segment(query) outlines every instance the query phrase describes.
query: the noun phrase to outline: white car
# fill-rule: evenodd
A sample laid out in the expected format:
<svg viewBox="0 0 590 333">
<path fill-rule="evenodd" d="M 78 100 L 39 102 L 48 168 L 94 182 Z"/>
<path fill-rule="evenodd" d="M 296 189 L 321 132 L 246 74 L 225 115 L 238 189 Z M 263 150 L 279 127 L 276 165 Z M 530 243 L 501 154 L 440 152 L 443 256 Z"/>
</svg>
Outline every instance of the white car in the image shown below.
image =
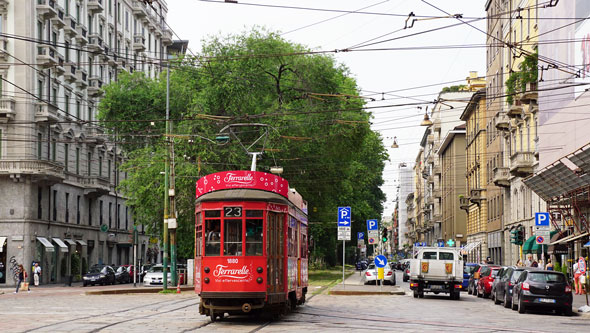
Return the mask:
<svg viewBox="0 0 590 333">
<path fill-rule="evenodd" d="M 365 284 L 376 284 L 377 276 L 378 272 L 376 267 L 374 263 L 371 263 L 366 270 L 362 272 L 362 282 Z M 390 265 L 385 265 L 384 270 L 384 278 L 383 283 L 386 284 L 396 285 L 396 277 L 395 272 L 388 266 Z"/>
<path fill-rule="evenodd" d="M 163 285 L 163 265 L 153 265 L 148 271 L 144 277 L 143 282 L 144 286 L 159 286 Z M 170 267 L 168 267 L 167 278 L 167 282 L 169 286 L 171 283 L 171 276 Z"/>
</svg>

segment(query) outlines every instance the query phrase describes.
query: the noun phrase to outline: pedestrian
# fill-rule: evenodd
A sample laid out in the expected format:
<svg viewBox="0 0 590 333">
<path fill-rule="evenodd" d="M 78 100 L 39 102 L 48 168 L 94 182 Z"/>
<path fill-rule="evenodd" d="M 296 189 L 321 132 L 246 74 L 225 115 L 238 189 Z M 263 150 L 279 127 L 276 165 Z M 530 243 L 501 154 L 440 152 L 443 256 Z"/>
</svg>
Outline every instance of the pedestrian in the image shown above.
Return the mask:
<svg viewBox="0 0 590 333">
<path fill-rule="evenodd" d="M 38 263 L 36 262 L 34 266 L 34 271 L 33 269 L 34 277 L 34 284 L 37 288 L 39 286 L 39 282 L 42 270 Z"/>
<path fill-rule="evenodd" d="M 29 293 L 30 291 L 29 284 L 30 283 L 26 282 L 27 274 L 25 269 L 21 263 L 18 267 L 18 280 L 16 288 L 15 294 L 18 293 L 18 292 L 21 287 L 21 283 L 22 285 L 22 289 L 26 288 Z"/>
<path fill-rule="evenodd" d="M 525 262 L 525 266 L 528 267 L 532 267 L 533 260 L 532 255 L 533 254 L 529 254 L 528 253 L 527 258 Z"/>
<path fill-rule="evenodd" d="M 518 267 L 522 267 L 524 266 L 523 262 L 519 259 L 518 258 L 516 265 Z"/>
<path fill-rule="evenodd" d="M 539 265 L 537 261 L 533 259 L 533 260 L 530 267 L 535 267 L 535 268 L 539 267 Z"/>
<path fill-rule="evenodd" d="M 547 259 L 547 263 L 545 267 L 546 270 L 552 270 L 550 271 L 554 270 L 552 261 L 550 260 L 552 259 Z"/>
<path fill-rule="evenodd" d="M 575 294 L 582 294 L 582 289 L 583 291 L 580 281 L 580 276 L 582 275 L 578 262 L 575 262 L 573 266 L 574 278 Z"/>
</svg>

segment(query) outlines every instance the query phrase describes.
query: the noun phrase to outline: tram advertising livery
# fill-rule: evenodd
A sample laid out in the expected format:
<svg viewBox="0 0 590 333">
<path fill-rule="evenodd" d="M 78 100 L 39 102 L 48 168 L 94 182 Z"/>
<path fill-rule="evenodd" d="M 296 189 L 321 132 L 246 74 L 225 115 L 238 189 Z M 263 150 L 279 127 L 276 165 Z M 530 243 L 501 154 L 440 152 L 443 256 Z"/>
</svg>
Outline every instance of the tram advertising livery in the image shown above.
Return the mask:
<svg viewBox="0 0 590 333">
<path fill-rule="evenodd" d="M 213 322 L 226 314 L 259 314 L 263 312 L 275 314 L 284 313 L 305 302 L 308 282 L 308 235 L 307 204 L 295 189 L 290 189 L 287 180 L 273 174 L 254 171 L 226 171 L 208 175 L 198 180 L 196 186 L 195 233 L 195 290 L 201 298 L 199 309 L 201 314 L 210 316 Z"/>
</svg>

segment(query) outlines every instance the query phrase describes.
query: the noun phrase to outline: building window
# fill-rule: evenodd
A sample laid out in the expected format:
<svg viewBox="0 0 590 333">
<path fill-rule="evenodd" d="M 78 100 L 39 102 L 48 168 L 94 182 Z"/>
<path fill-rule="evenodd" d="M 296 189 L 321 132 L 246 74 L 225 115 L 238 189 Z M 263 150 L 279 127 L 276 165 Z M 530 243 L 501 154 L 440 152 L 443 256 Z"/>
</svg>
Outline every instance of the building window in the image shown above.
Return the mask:
<svg viewBox="0 0 590 333">
<path fill-rule="evenodd" d="M 37 217 L 38 219 L 42 219 L 42 188 L 39 186 L 37 187 L 38 191 L 38 202 L 37 209 L 38 207 Z"/>
<path fill-rule="evenodd" d="M 129 230 L 128 225 L 128 207 L 125 207 L 125 230 Z"/>
<path fill-rule="evenodd" d="M 65 62 L 70 62 L 70 44 L 67 40 L 65 43 L 64 51 L 65 55 Z"/>
<path fill-rule="evenodd" d="M 65 222 L 68 223 L 69 223 L 69 193 L 66 192 L 65 195 Z"/>
<path fill-rule="evenodd" d="M 52 139 L 51 148 L 51 157 L 52 161 L 56 161 L 57 145 L 57 141 L 56 139 Z"/>
<path fill-rule="evenodd" d="M 88 152 L 87 155 L 87 176 L 91 176 L 91 169 L 92 163 L 91 165 L 92 157 L 92 152 Z"/>
<path fill-rule="evenodd" d="M 92 226 L 92 200 L 90 199 L 89 198 L 87 202 L 88 204 L 88 222 L 89 226 Z"/>
<path fill-rule="evenodd" d="M 103 157 L 101 156 L 99 156 L 99 163 L 98 167 L 99 173 L 99 177 L 102 177 L 103 161 Z"/>
<path fill-rule="evenodd" d="M 76 148 L 76 154 L 75 159 L 76 167 L 75 165 L 76 170 L 76 174 L 80 175 L 80 148 Z"/>
<path fill-rule="evenodd" d="M 69 171 L 69 166 L 68 168 L 69 160 L 69 145 L 67 142 L 64 146 L 64 157 L 65 171 Z"/>
<path fill-rule="evenodd" d="M 109 221 L 109 228 L 112 228 L 112 203 L 109 203 L 108 217 Z"/>
<path fill-rule="evenodd" d="M 52 214 L 53 216 L 52 220 L 55 221 L 57 220 L 57 204 L 56 200 L 57 196 L 57 190 L 53 190 L 53 197 Z"/>
<path fill-rule="evenodd" d="M 81 104 L 80 100 L 77 100 L 76 103 L 76 117 L 79 121 L 81 118 Z"/>
<path fill-rule="evenodd" d="M 103 202 L 101 199 L 99 202 L 99 226 L 103 224 Z"/>
<path fill-rule="evenodd" d="M 117 228 L 120 229 L 121 229 L 120 218 L 120 204 L 117 204 L 117 209 L 116 213 L 117 217 Z"/>
<path fill-rule="evenodd" d="M 110 182 L 111 178 L 111 171 L 112 173 L 111 164 L 111 160 L 108 160 L 108 165 L 107 172 L 108 170 L 107 178 Z"/>
<path fill-rule="evenodd" d="M 93 116 L 93 109 L 92 105 L 89 105 L 88 108 L 88 121 L 91 122 L 92 122 Z"/>
<path fill-rule="evenodd" d="M 37 157 L 38 159 L 42 159 L 42 143 L 43 137 L 41 133 L 38 133 L 37 138 Z"/>
<path fill-rule="evenodd" d="M 44 80 L 42 79 L 40 79 L 38 80 L 37 93 L 38 96 L 37 96 L 39 100 L 43 100 L 43 92 Z"/>
<path fill-rule="evenodd" d="M 70 96 L 66 94 L 64 97 L 65 109 L 66 114 L 69 118 L 70 114 Z"/>
<path fill-rule="evenodd" d="M 79 226 L 80 222 L 80 201 L 81 197 L 79 194 L 77 197 L 77 211 L 76 222 Z"/>
</svg>

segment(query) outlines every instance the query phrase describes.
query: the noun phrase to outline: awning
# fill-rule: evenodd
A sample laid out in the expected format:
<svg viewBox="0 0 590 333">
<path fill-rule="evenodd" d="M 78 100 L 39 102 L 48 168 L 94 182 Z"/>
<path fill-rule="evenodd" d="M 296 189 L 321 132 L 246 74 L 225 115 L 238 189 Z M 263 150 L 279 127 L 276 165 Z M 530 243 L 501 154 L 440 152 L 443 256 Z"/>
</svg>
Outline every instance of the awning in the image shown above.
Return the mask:
<svg viewBox="0 0 590 333">
<path fill-rule="evenodd" d="M 37 237 L 36 239 L 41 242 L 44 247 L 46 252 L 54 252 L 54 247 L 46 238 L 42 237 Z"/>
<path fill-rule="evenodd" d="M 462 249 L 464 251 L 468 253 L 472 251 L 479 246 L 481 242 L 472 242 L 474 243 L 469 243 L 465 245 Z"/>
<path fill-rule="evenodd" d="M 563 244 L 558 244 L 557 241 L 567 237 L 565 232 L 556 232 L 555 234 L 551 236 L 550 243 L 551 243 L 548 248 L 547 253 L 550 255 L 555 255 L 568 254 L 568 249 L 567 245 Z"/>
<path fill-rule="evenodd" d="M 0 253 L 3 252 L 3 248 L 6 242 L 6 237 L 2 237 L 4 236 L 0 237 Z"/>
<path fill-rule="evenodd" d="M 64 239 L 65 241 L 68 245 L 72 245 L 75 246 L 76 244 L 76 242 L 74 240 L 70 239 Z"/>
<path fill-rule="evenodd" d="M 53 240 L 56 244 L 57 243 L 60 248 L 60 252 L 69 252 L 69 248 L 61 239 L 57 238 L 53 238 Z"/>
<path fill-rule="evenodd" d="M 127 248 L 128 247 L 132 247 L 132 243 L 117 243 L 117 247 Z"/>
<path fill-rule="evenodd" d="M 571 235 L 562 239 L 557 242 L 556 243 L 556 244 L 560 244 L 570 242 L 578 239 L 582 237 L 586 236 L 590 234 L 590 232 L 587 232 L 582 234 L 576 235 Z"/>
<path fill-rule="evenodd" d="M 526 254 L 533 253 L 532 250 L 533 245 L 536 244 L 535 238 L 537 237 L 535 236 L 530 236 L 524 243 L 522 249 L 523 253 Z"/>
<path fill-rule="evenodd" d="M 83 240 L 76 240 L 76 244 L 77 243 L 82 246 L 87 246 L 87 243 Z"/>
</svg>

